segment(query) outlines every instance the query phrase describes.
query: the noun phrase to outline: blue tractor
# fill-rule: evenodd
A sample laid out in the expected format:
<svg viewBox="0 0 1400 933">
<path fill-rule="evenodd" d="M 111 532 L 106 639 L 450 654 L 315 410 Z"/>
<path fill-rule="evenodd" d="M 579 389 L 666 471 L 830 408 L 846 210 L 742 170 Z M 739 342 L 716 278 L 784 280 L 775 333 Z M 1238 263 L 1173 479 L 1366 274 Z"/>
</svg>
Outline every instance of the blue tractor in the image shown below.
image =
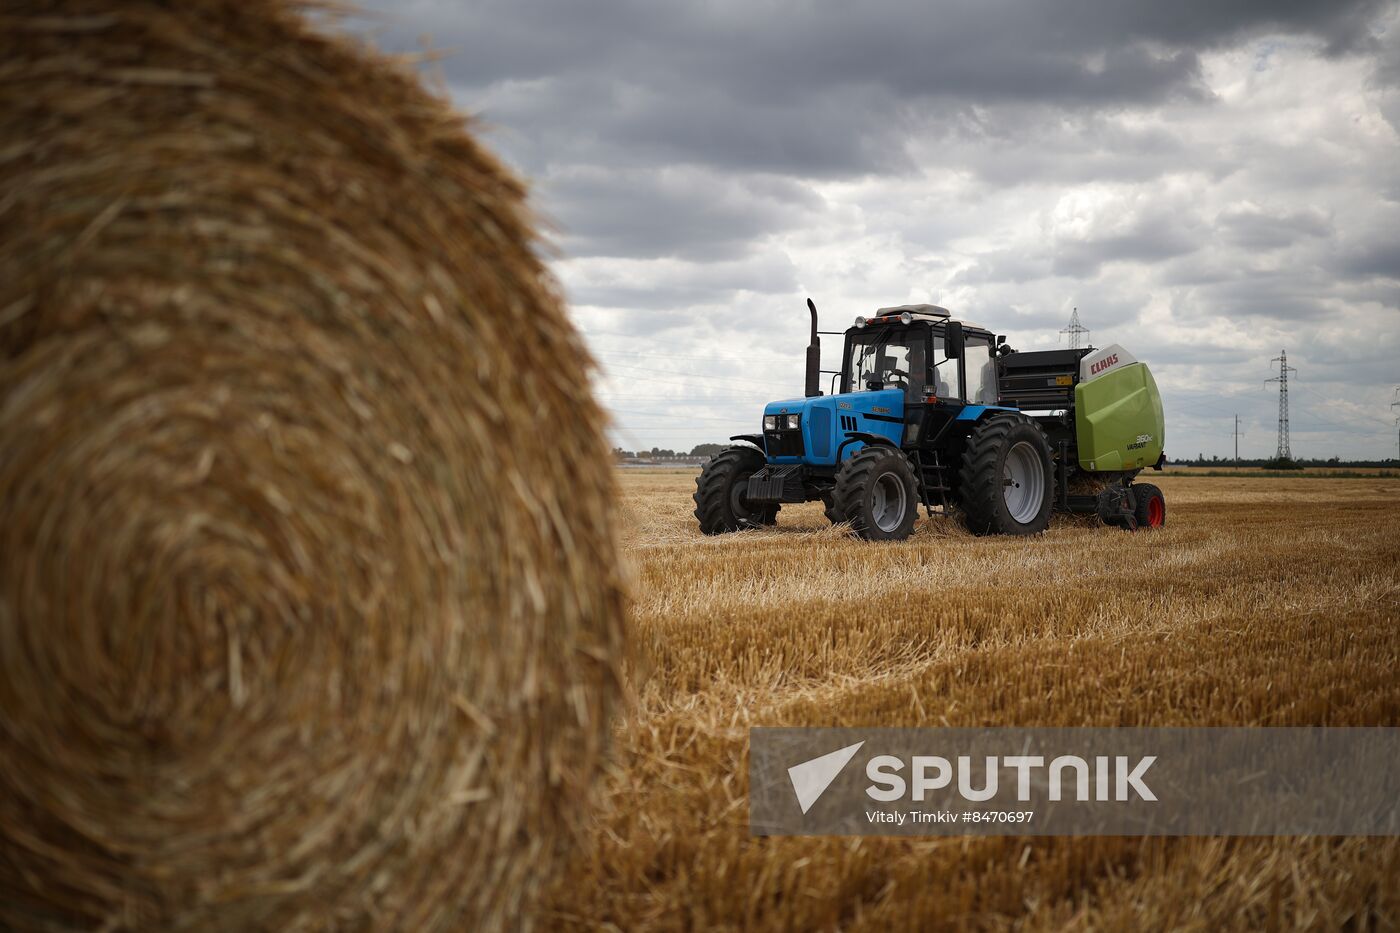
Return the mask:
<svg viewBox="0 0 1400 933">
<path fill-rule="evenodd" d="M 1098 513 L 1106 522 L 1128 528 L 1162 525 L 1166 508 L 1158 488 L 1132 482 L 1141 469 L 1162 467 L 1163 417 L 1160 397 L 1148 369 L 1120 347 L 1017 353 L 987 329 L 954 320 L 946 309 L 926 303 L 884 308 L 846 330 L 840 370 L 822 371 L 816 307 L 809 299 L 812 335 L 807 352 L 806 397 L 771 402 L 764 409 L 761 434 L 732 436 L 736 443 L 708 461 L 697 481 L 695 516 L 706 535 L 774 525 L 782 504 L 821 500 L 832 523 L 848 523 L 853 534 L 867 540 L 902 540 L 910 535 L 921 506 L 930 514 L 958 511 L 973 534 L 1030 535 L 1046 529 L 1053 509 Z M 831 374 L 833 394 L 821 393 L 821 373 Z"/>
</svg>

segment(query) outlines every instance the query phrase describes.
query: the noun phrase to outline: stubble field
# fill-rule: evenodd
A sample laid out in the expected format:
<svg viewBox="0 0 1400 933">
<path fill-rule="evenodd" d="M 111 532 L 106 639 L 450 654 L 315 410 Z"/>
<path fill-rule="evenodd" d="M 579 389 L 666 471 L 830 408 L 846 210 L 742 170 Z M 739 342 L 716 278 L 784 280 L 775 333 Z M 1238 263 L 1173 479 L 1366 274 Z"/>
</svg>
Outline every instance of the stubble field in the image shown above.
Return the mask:
<svg viewBox="0 0 1400 933">
<path fill-rule="evenodd" d="M 632 704 L 617 730 L 616 765 L 601 786 L 598 810 L 543 921 L 550 927 L 679 930 L 709 929 L 1306 928 L 1390 929 L 1400 923 L 1400 841 L 1393 839 L 752 838 L 747 827 L 747 730 L 753 726 L 963 726 L 1400 725 L 1400 484 L 1392 479 L 1241 479 L 1161 476 L 1169 524 L 1157 533 L 1128 534 L 1084 519 L 1061 518 L 1035 539 L 973 538 L 950 520 L 923 521 L 906 544 L 874 545 L 853 541 L 828 526 L 818 505 L 784 506 L 776 529 L 705 539 L 690 516 L 693 473 L 622 471 L 623 543 L 632 570 L 634 657 L 628 676 Z"/>
</svg>

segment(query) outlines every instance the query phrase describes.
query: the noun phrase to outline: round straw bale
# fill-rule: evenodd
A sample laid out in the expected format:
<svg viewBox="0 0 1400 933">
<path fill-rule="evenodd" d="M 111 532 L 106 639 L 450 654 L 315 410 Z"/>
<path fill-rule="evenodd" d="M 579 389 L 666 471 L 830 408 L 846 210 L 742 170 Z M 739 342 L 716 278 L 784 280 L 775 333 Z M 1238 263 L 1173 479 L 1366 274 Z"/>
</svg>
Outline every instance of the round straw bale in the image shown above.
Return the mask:
<svg viewBox="0 0 1400 933">
<path fill-rule="evenodd" d="M 622 602 L 609 509 L 613 489 L 601 414 L 588 391 L 589 360 L 539 259 L 521 184 L 474 142 L 463 119 L 401 67 L 311 26 L 298 11 L 271 0 L 148 2 L 20 2 L 0 13 L 0 928 L 483 928 L 521 925 L 577 820 L 603 752 L 622 648 Z"/>
</svg>

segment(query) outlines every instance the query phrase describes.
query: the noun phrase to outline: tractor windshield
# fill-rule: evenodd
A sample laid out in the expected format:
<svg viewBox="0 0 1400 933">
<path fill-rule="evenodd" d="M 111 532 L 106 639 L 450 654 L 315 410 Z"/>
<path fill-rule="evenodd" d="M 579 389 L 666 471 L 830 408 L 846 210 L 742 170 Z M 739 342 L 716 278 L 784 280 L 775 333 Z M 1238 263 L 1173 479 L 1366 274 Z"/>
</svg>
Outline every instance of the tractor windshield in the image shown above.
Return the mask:
<svg viewBox="0 0 1400 933">
<path fill-rule="evenodd" d="M 862 391 L 877 381 L 882 388 L 899 388 L 905 390 L 908 397 L 915 398 L 921 393 L 925 378 L 927 330 L 921 327 L 891 327 L 885 326 L 851 335 L 848 365 L 846 391 Z"/>
</svg>

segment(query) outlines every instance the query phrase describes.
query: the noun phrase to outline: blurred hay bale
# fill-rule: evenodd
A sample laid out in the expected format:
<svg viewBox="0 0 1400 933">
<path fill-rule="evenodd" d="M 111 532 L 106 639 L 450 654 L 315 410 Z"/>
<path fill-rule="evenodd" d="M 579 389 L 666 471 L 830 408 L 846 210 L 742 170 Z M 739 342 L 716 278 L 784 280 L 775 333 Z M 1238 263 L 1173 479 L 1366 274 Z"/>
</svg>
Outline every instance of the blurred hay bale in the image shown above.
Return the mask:
<svg viewBox="0 0 1400 933">
<path fill-rule="evenodd" d="M 10 4 L 0 14 L 0 718 L 0 927 L 263 927 L 488 928 L 514 925 L 548 879 L 602 754 L 623 634 L 602 415 L 588 394 L 586 355 L 537 256 L 520 184 L 474 142 L 460 117 L 387 60 L 312 30 L 297 11 L 270 0 Z"/>
</svg>

